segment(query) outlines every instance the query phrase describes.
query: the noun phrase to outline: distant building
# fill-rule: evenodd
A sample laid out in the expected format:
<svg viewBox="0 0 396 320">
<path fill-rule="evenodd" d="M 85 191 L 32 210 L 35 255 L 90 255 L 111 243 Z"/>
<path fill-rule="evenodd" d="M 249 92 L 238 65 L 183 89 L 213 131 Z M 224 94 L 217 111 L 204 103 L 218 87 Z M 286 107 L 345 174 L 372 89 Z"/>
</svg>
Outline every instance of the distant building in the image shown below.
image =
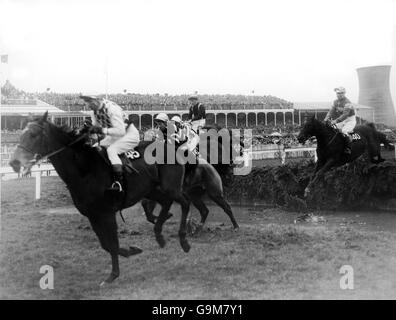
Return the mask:
<svg viewBox="0 0 396 320">
<path fill-rule="evenodd" d="M 1 117 L 1 130 L 14 131 L 23 129 L 27 122 L 32 118 L 43 115 L 47 110 L 50 120 L 60 125 L 68 125 L 72 127 L 80 126 L 86 117 L 90 117 L 86 113 L 80 112 L 69 113 L 54 106 L 37 99 L 6 99 L 2 100 L 0 111 Z"/>
<path fill-rule="evenodd" d="M 358 103 L 364 105 L 373 107 L 375 111 L 375 122 L 385 124 L 389 126 L 396 127 L 396 116 L 390 90 L 390 75 L 391 65 L 383 65 L 381 66 L 375 66 L 358 68 L 357 70 L 359 81 L 359 96 Z"/>
</svg>

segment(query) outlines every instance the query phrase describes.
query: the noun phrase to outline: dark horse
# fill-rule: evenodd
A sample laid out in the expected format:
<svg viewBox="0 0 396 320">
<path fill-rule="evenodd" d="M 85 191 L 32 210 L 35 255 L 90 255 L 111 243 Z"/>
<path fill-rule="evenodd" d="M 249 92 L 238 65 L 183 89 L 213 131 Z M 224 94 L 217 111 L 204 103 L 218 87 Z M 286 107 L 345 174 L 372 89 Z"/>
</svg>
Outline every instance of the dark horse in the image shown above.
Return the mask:
<svg viewBox="0 0 396 320">
<path fill-rule="evenodd" d="M 207 159 L 211 160 L 210 149 L 211 151 L 210 143 L 217 143 L 213 146 L 217 147 L 218 157 L 218 161 L 213 165 L 202 159 L 198 166 L 191 165 L 192 168 L 188 171 L 189 165 L 187 165 L 183 190 L 186 197 L 198 210 L 201 216 L 200 227 L 203 226 L 207 218 L 209 211 L 202 198 L 205 194 L 223 209 L 230 219 L 235 229 L 239 227 L 234 217 L 230 206 L 224 198 L 223 191 L 223 184 L 229 180 L 232 174 L 233 163 L 235 156 L 241 156 L 243 151 L 243 143 L 240 138 L 233 136 L 233 132 L 216 125 L 211 126 L 207 126 L 202 129 L 215 130 L 215 141 L 209 141 L 209 136 L 207 141 L 205 154 Z M 141 202 L 147 219 L 150 223 L 155 223 L 157 217 L 152 214 L 157 202 L 146 199 Z M 218 132 L 224 129 L 231 139 L 228 139 Z M 170 218 L 171 214 L 167 217 Z"/>
<path fill-rule="evenodd" d="M 321 176 L 332 167 L 337 167 L 353 161 L 366 152 L 369 160 L 373 163 L 379 163 L 383 161 L 380 152 L 380 143 L 390 144 L 385 137 L 378 132 L 372 123 L 356 126 L 354 132 L 358 134 L 357 139 L 352 142 L 351 155 L 344 154 L 345 138 L 339 130 L 328 123 L 324 123 L 312 117 L 304 124 L 298 136 L 298 142 L 303 143 L 311 137 L 315 136 L 317 140 L 317 161 L 314 173 L 308 185 L 305 190 L 305 196 L 309 195 L 311 187 L 317 180 Z"/>
<path fill-rule="evenodd" d="M 81 213 L 88 218 L 92 227 L 98 238 L 103 249 L 110 253 L 112 262 L 112 270 L 105 283 L 111 282 L 120 275 L 118 255 L 125 257 L 142 252 L 137 248 L 120 248 L 117 231 L 116 213 L 119 209 L 130 207 L 144 198 L 148 198 L 157 201 L 162 207 L 159 217 L 154 228 L 156 239 L 160 246 L 164 247 L 165 241 L 162 234 L 162 224 L 166 219 L 170 207 L 173 201 L 180 203 L 182 208 L 182 215 L 179 232 L 180 244 L 185 252 L 189 252 L 190 246 L 186 239 L 187 229 L 186 222 L 189 209 L 189 203 L 182 193 L 182 185 L 184 178 L 184 166 L 175 164 L 171 165 L 148 165 L 143 157 L 134 160 L 133 165 L 135 170 L 125 176 L 125 184 L 126 190 L 124 199 L 116 199 L 105 194 L 105 189 L 112 181 L 111 170 L 98 151 L 85 145 L 85 141 L 71 132 L 48 121 L 46 112 L 43 117 L 29 123 L 21 135 L 20 142 L 10 162 L 11 167 L 18 173 L 23 166 L 25 172 L 29 172 L 38 155 L 48 156 L 61 179 L 66 183 L 75 206 Z"/>
</svg>

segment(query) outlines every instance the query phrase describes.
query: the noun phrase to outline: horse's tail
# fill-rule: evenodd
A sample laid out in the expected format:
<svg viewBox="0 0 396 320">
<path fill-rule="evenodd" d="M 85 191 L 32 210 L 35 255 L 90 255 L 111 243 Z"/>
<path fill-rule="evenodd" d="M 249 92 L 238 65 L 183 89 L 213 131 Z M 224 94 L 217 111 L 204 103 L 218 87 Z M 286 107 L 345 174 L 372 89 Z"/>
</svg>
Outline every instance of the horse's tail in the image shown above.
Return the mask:
<svg viewBox="0 0 396 320">
<path fill-rule="evenodd" d="M 395 146 L 388 140 L 386 135 L 382 132 L 378 131 L 374 123 L 370 122 L 371 123 L 367 123 L 367 126 L 371 127 L 373 130 L 377 138 L 378 142 L 384 144 L 385 148 L 386 148 L 389 150 L 394 150 L 395 148 Z"/>
<path fill-rule="evenodd" d="M 384 144 L 385 148 L 389 150 L 395 150 L 395 145 L 390 142 L 387 138 L 385 134 L 381 132 L 377 132 L 377 136 L 379 140 L 379 142 Z"/>
<path fill-rule="evenodd" d="M 365 124 L 370 127 L 375 131 L 377 132 L 377 130 L 375 124 L 372 122 L 368 122 L 370 123 Z"/>
</svg>

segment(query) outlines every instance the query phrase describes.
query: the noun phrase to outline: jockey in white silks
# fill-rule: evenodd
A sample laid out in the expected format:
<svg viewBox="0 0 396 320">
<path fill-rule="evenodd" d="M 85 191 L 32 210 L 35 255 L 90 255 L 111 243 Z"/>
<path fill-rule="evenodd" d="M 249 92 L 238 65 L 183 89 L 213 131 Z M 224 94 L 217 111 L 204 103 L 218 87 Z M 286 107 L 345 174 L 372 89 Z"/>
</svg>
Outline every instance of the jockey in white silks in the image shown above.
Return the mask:
<svg viewBox="0 0 396 320">
<path fill-rule="evenodd" d="M 345 90 L 342 86 L 334 89 L 337 94 L 337 100 L 335 100 L 332 107 L 329 111 L 324 120 L 325 121 L 329 121 L 337 127 L 344 135 L 346 140 L 345 153 L 349 155 L 351 154 L 351 147 L 352 139 L 349 134 L 352 133 L 357 123 L 356 118 L 356 113 L 354 108 L 350 101 L 345 97 Z"/>
<path fill-rule="evenodd" d="M 120 106 L 113 102 L 105 99 L 92 96 L 80 96 L 93 111 L 92 120 L 92 126 L 89 130 L 90 133 L 94 133 L 101 134 L 105 136 L 100 142 L 100 146 L 107 147 L 107 155 L 112 165 L 114 182 L 108 190 L 122 192 L 123 176 L 122 162 L 119 155 L 135 148 L 138 144 L 140 140 L 139 133 L 136 127 L 131 122 L 128 126 L 126 123 L 127 118 L 124 112 Z"/>
<path fill-rule="evenodd" d="M 185 143 L 188 150 L 193 153 L 196 154 L 196 149 L 198 145 L 200 140 L 199 136 L 195 131 L 191 129 L 191 127 L 188 123 L 184 123 L 180 117 L 179 116 L 175 116 L 170 120 L 174 123 L 175 127 L 175 132 L 173 135 L 174 140 L 179 143 Z"/>
</svg>

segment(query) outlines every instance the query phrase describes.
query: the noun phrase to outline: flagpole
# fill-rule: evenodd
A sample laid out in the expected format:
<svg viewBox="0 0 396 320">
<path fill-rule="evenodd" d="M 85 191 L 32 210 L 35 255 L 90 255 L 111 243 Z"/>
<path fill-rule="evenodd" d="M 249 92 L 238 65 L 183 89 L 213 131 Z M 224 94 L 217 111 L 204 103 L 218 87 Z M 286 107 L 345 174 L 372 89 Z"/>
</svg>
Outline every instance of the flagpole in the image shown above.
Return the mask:
<svg viewBox="0 0 396 320">
<path fill-rule="evenodd" d="M 2 94 L 1 90 L 2 84 L 2 78 L 1 80 L 2 75 L 2 71 L 3 55 L 0 54 L 0 141 L 1 141 L 2 121 L 2 111 L 1 113 L 2 107 Z M 0 213 L 0 236 L 1 238 L 2 222 L 2 218 Z M 4 57 L 4 63 L 8 63 L 8 53 L 5 59 Z M 1 162 L 0 165 L 1 167 Z M 1 195 L 0 198 L 1 200 Z"/>
<path fill-rule="evenodd" d="M 1 121 L 1 115 L 2 99 L 2 93 L 1 89 L 2 85 L 2 67 L 3 59 L 3 55 L 0 54 L 0 131 L 2 130 Z M 7 61 L 8 59 L 8 54 L 7 56 Z M 8 61 L 7 62 L 8 64 Z"/>
<path fill-rule="evenodd" d="M 107 100 L 108 97 L 108 55 L 106 55 L 105 68 L 105 94 Z"/>
</svg>

